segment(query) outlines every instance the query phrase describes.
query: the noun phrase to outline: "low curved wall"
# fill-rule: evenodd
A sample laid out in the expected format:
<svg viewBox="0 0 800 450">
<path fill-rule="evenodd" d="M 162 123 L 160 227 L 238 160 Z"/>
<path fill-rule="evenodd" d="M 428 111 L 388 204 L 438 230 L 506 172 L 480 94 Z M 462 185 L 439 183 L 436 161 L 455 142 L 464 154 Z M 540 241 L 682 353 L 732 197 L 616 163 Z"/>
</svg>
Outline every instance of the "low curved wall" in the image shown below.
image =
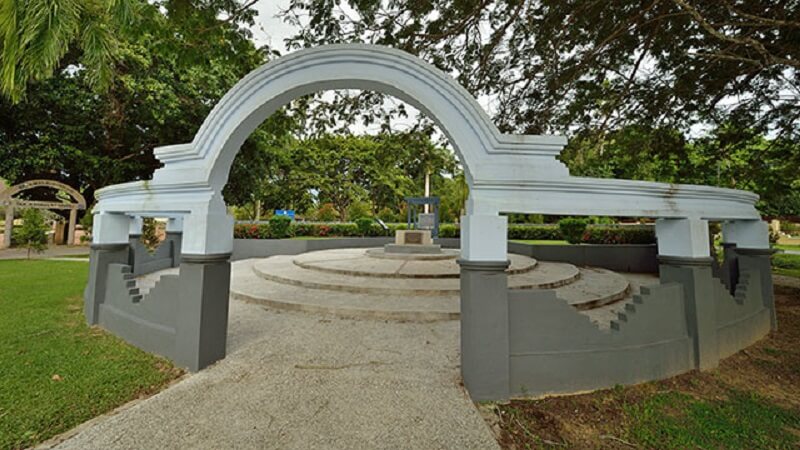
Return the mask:
<svg viewBox="0 0 800 450">
<path fill-rule="evenodd" d="M 658 273 L 657 249 L 656 245 L 592 245 L 588 244 L 574 245 L 540 245 L 508 242 L 508 251 L 546 261 L 565 262 L 580 266 L 589 266 L 605 268 L 613 271 L 643 273 Z M 395 241 L 393 237 L 370 237 L 366 238 L 287 239 L 234 239 L 232 261 L 251 258 L 262 258 L 277 255 L 293 255 L 312 251 L 343 248 L 356 248 L 379 247 Z M 440 238 L 435 241 L 446 248 L 460 248 L 459 238 Z"/>
<path fill-rule="evenodd" d="M 509 395 L 516 396 L 567 394 L 661 379 L 696 369 L 703 370 L 716 367 L 719 361 L 758 341 L 770 332 L 774 309 L 771 287 L 765 291 L 762 280 L 771 277 L 768 266 L 745 263 L 732 294 L 719 279 L 711 276 L 711 265 L 682 265 L 672 262 L 661 267 L 661 284 L 643 288 L 611 324 L 610 330 L 602 330 L 549 291 L 535 290 L 527 291 L 509 290 Z"/>
</svg>

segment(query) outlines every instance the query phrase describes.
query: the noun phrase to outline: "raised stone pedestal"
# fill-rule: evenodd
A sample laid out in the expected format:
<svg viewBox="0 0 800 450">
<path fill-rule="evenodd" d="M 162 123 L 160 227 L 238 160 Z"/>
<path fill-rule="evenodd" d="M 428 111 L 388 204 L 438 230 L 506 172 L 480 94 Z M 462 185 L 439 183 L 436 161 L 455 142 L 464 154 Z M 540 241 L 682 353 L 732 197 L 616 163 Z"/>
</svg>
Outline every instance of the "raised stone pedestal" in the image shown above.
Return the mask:
<svg viewBox="0 0 800 450">
<path fill-rule="evenodd" d="M 385 244 L 384 249 L 385 253 L 392 254 L 438 254 L 442 253 L 441 246 L 433 243 L 430 230 L 396 230 L 395 235 L 395 244 Z"/>
</svg>

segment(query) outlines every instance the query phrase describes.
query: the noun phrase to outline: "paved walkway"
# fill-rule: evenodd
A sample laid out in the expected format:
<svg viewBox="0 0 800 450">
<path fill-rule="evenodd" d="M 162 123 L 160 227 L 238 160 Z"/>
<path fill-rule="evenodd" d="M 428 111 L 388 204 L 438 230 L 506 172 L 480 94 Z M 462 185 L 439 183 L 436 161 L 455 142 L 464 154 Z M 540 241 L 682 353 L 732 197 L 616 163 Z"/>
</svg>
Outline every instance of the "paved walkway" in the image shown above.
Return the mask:
<svg viewBox="0 0 800 450">
<path fill-rule="evenodd" d="M 414 448 L 492 449 L 497 447 L 494 437 L 475 407 L 459 385 L 458 322 L 410 323 L 341 319 L 301 313 L 267 311 L 263 307 L 233 300 L 231 304 L 228 357 L 211 368 L 190 376 L 159 394 L 94 423 L 60 445 L 58 449 L 245 448 L 307 449 Z"/>
</svg>

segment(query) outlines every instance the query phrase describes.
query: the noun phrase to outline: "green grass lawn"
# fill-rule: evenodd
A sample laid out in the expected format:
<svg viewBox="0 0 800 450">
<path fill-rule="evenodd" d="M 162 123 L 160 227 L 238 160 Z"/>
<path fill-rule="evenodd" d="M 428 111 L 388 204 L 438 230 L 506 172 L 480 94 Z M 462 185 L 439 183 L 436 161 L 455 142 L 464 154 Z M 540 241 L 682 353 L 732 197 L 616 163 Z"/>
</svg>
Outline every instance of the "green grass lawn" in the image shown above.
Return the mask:
<svg viewBox="0 0 800 450">
<path fill-rule="evenodd" d="M 777 249 L 785 250 L 800 251 L 800 245 L 794 245 L 778 244 L 774 244 L 773 247 Z"/>
<path fill-rule="evenodd" d="M 511 240 L 511 242 L 522 243 L 526 244 L 539 245 L 571 245 L 567 241 L 563 240 Z"/>
<path fill-rule="evenodd" d="M 773 270 L 776 274 L 796 277 L 800 278 L 800 255 L 790 254 L 783 254 L 780 253 L 773 255 L 772 260 Z"/>
<path fill-rule="evenodd" d="M 154 393 L 182 373 L 166 361 L 146 353 L 99 329 L 87 327 L 84 320 L 82 294 L 87 278 L 88 263 L 80 262 L 36 260 L 0 260 L 0 448 L 24 448 L 68 430 L 85 421 L 138 397 Z"/>
</svg>

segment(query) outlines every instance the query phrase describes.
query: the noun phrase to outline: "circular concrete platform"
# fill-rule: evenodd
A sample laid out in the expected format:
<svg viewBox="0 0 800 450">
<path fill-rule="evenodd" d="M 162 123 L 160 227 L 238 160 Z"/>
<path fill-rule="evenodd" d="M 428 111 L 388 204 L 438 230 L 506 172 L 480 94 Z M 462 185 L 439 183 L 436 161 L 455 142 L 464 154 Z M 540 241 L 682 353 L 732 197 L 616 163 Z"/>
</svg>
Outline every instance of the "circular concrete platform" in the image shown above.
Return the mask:
<svg viewBox="0 0 800 450">
<path fill-rule="evenodd" d="M 341 317 L 420 321 L 453 320 L 459 317 L 459 291 L 458 266 L 454 258 L 443 260 L 424 260 L 416 259 L 400 260 L 375 257 L 368 254 L 369 249 L 337 249 L 294 255 L 281 255 L 268 258 L 239 261 L 233 264 L 231 291 L 232 297 L 278 309 L 295 310 L 336 315 Z M 557 296 L 580 311 L 594 311 L 630 297 L 632 287 L 626 278 L 609 270 L 594 268 L 579 268 L 571 264 L 539 261 L 522 255 L 509 254 L 510 263 L 508 281 L 509 289 L 553 289 Z"/>
<path fill-rule="evenodd" d="M 460 254 L 459 250 L 443 249 L 443 254 L 438 255 L 424 254 L 399 254 L 385 253 L 381 247 L 372 249 L 340 249 L 310 252 L 293 257 L 293 264 L 305 269 L 336 274 L 369 277 L 388 278 L 459 278 L 460 270 L 456 259 Z M 510 266 L 506 272 L 510 274 L 515 274 L 528 272 L 534 268 L 538 262 L 534 259 L 523 255 L 509 254 Z"/>
</svg>

